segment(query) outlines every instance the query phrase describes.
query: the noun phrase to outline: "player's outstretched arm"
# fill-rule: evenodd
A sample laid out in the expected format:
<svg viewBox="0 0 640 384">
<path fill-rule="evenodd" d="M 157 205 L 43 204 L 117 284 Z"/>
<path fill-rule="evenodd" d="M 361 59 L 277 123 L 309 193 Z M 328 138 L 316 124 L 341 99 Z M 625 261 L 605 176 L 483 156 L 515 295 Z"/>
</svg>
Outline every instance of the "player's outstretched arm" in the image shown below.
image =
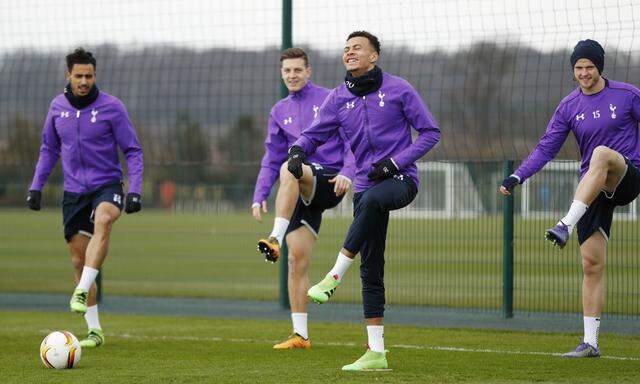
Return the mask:
<svg viewBox="0 0 640 384">
<path fill-rule="evenodd" d="M 337 176 L 329 180 L 330 183 L 334 185 L 334 192 L 338 197 L 344 195 L 352 186 L 352 180 L 355 178 L 356 168 L 355 158 L 351 150 L 349 141 L 341 130 L 338 131 L 343 142 L 343 153 L 342 151 L 343 164 L 342 168 Z"/>
<path fill-rule="evenodd" d="M 116 106 L 118 112 L 113 122 L 115 138 L 126 159 L 127 165 L 129 184 L 129 190 L 126 197 L 125 208 L 126 213 L 134 213 L 142 210 L 142 203 L 141 196 L 143 169 L 143 152 L 132 123 L 131 122 L 123 102 L 119 102 Z"/>
<path fill-rule="evenodd" d="M 304 153 L 310 155 L 314 153 L 317 147 L 325 143 L 328 139 L 332 137 L 339 128 L 340 123 L 338 113 L 334 101 L 334 89 L 326 98 L 318 110 L 318 114 L 309 127 L 303 129 L 300 136 L 293 145 L 302 148 Z"/>
<path fill-rule="evenodd" d="M 255 184 L 252 207 L 252 215 L 257 221 L 262 222 L 260 208 L 262 208 L 263 213 L 267 213 L 267 206 L 266 201 L 273 186 L 279 176 L 280 169 L 282 165 L 287 159 L 287 139 L 285 134 L 279 124 L 272 108 L 268 122 L 268 132 L 264 144 L 265 151 L 261 163 L 261 167 Z"/>
<path fill-rule="evenodd" d="M 41 191 L 48 177 L 59 158 L 61 145 L 59 137 L 55 131 L 54 120 L 54 115 L 50 108 L 45 121 L 42 133 L 42 144 L 40 150 L 39 158 L 36 167 L 33 180 L 28 193 L 27 200 L 27 204 L 30 209 L 37 211 L 41 209 Z"/>
<path fill-rule="evenodd" d="M 567 119 L 565 117 L 562 103 L 556 110 L 549 123 L 545 132 L 532 152 L 528 157 L 511 176 L 507 177 L 502 183 L 498 191 L 507 197 L 511 194 L 516 185 L 524 183 L 525 180 L 532 176 L 544 167 L 544 165 L 555 157 L 561 148 L 567 137 L 571 129 Z"/>
</svg>

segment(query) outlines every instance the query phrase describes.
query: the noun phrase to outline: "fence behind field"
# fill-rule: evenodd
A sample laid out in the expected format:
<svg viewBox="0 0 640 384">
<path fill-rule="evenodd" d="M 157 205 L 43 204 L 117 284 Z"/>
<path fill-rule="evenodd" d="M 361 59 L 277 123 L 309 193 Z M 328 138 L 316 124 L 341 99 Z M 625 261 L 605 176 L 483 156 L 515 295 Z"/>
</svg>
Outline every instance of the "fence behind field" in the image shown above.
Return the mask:
<svg viewBox="0 0 640 384">
<path fill-rule="evenodd" d="M 310 54 L 314 82 L 332 89 L 344 78 L 341 54 L 345 37 L 354 30 L 365 29 L 379 35 L 382 42 L 381 68 L 406 79 L 420 92 L 442 129 L 442 142 L 417 165 L 423 182 L 417 198 L 408 208 L 393 214 L 389 230 L 386 277 L 388 300 L 390 304 L 463 308 L 502 314 L 506 305 L 518 315 L 530 312 L 580 313 L 581 264 L 575 239 L 561 252 L 543 241 L 544 231 L 566 212 L 577 182 L 577 147 L 570 137 L 556 160 L 516 191 L 512 215 L 503 216 L 504 199 L 496 193 L 507 161 L 516 166 L 533 148 L 560 100 L 575 87 L 568 61 L 571 48 L 579 39 L 594 38 L 603 43 L 606 53 L 605 76 L 634 84 L 640 76 L 638 28 L 634 20 L 640 18 L 640 4 L 608 0 L 577 7 L 571 2 L 454 1 L 347 2 L 257 1 L 214 2 L 193 0 L 183 3 L 149 0 L 136 2 L 95 1 L 78 8 L 64 1 L 29 0 L 0 6 L 0 88 L 6 91 L 0 101 L 0 208 L 23 207 L 40 146 L 40 132 L 49 101 L 65 87 L 63 56 L 80 44 L 98 57 L 98 86 L 124 100 L 145 150 L 144 207 L 150 218 L 163 217 L 152 209 L 163 210 L 176 217 L 172 231 L 184 234 L 187 248 L 204 243 L 192 252 L 208 252 L 206 241 L 232 243 L 226 252 L 250 257 L 255 239 L 263 233 L 250 232 L 248 209 L 263 150 L 269 108 L 280 98 L 279 51 L 290 44 L 304 47 Z M 606 312 L 621 318 L 640 319 L 640 233 L 637 226 L 638 204 L 634 202 L 616 213 L 608 255 Z M 178 290 L 182 295 L 267 299 L 278 295 L 273 276 L 229 255 L 222 258 L 225 266 L 238 273 L 249 269 L 250 282 L 220 285 L 203 280 L 197 287 Z M 0 270 L 6 283 L 1 290 L 25 290 L 34 282 L 28 277 L 29 258 L 15 259 L 17 250 L 29 245 L 8 214 L 0 214 L 4 245 L 0 244 L 0 260 L 19 260 Z M 347 197 L 339 207 L 326 213 L 313 264 L 312 281 L 333 262 L 350 222 L 351 202 Z M 150 247 L 125 243 L 140 260 L 153 245 L 151 230 L 164 230 L 143 217 L 136 228 Z M 58 208 L 62 190 L 60 169 L 55 170 L 43 192 L 44 206 Z M 354 268 L 336 300 L 351 303 L 360 301 L 358 273 Z M 208 215 L 229 222 L 228 231 L 212 229 L 210 237 L 189 226 Z M 164 246 L 162 257 L 191 259 L 194 267 L 216 268 L 214 261 Z M 105 282 L 121 281 L 120 293 L 131 294 L 129 270 L 108 271 Z M 513 245 L 513 273 L 505 275 L 505 245 Z M 171 295 L 170 286 L 149 284 L 145 294 Z M 504 241 L 504 228 L 513 218 L 513 240 Z M 30 219 L 23 230 L 42 229 L 34 215 Z"/>
</svg>

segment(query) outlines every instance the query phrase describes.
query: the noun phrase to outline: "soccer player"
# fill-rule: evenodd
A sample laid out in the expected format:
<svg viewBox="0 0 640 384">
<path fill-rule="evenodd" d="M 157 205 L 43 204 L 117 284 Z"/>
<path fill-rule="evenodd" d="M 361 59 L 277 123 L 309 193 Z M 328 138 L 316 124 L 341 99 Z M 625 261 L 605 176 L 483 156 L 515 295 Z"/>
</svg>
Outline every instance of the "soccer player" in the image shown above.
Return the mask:
<svg viewBox="0 0 640 384">
<path fill-rule="evenodd" d="M 300 132 L 311 124 L 320 106 L 330 91 L 310 82 L 311 70 L 306 52 L 300 48 L 289 48 L 281 54 L 281 76 L 290 93 L 272 107 L 268 124 L 268 133 L 265 143 L 265 152 L 255 188 L 252 209 L 254 218 L 262 223 L 261 212 L 267 212 L 267 198 L 275 181 L 280 177 L 280 186 L 277 193 L 274 225 L 270 237 L 258 241 L 258 250 L 265 255 L 267 261 L 276 262 L 280 255 L 280 247 L 286 234 L 288 250 L 288 286 L 293 326 L 293 333 L 287 340 L 272 347 L 276 349 L 310 348 L 307 320 L 307 291 L 309 284 L 308 271 L 312 250 L 319 232 L 323 211 L 337 205 L 351 186 L 355 171 L 354 160 L 348 144 L 338 132 L 330 136 L 324 145 L 301 166 L 301 176 L 297 180 L 286 169 L 287 149 L 300 136 Z"/>
<path fill-rule="evenodd" d="M 99 321 L 96 293 L 95 279 L 108 251 L 110 232 L 124 205 L 125 212 L 133 213 L 141 210 L 141 189 L 143 166 L 142 150 L 124 105 L 119 99 L 99 90 L 95 84 L 96 74 L 96 60 L 91 53 L 79 48 L 66 57 L 68 83 L 63 93 L 52 99 L 44 124 L 39 158 L 27 199 L 29 208 L 36 211 L 41 209 L 41 191 L 57 160 L 61 157 L 64 180 L 63 213 L 64 235 L 70 250 L 77 286 L 70 301 L 70 310 L 84 315 L 89 329 L 88 336 L 79 343 L 84 348 L 92 348 L 104 344 L 105 340 Z M 130 185 L 126 200 L 123 199 L 122 172 L 118 155 L 118 146 L 126 158 Z"/>
<path fill-rule="evenodd" d="M 509 195 L 515 186 L 522 183 L 537 172 L 559 152 L 570 131 L 578 142 L 582 160 L 580 174 L 580 180 L 567 215 L 559 220 L 556 226 L 547 230 L 546 238 L 560 248 L 564 247 L 573 230 L 577 230 L 583 269 L 582 299 L 583 303 L 584 337 L 575 350 L 562 356 L 570 358 L 589 357 L 599 357 L 598 334 L 604 302 L 604 274 L 607 245 L 615 207 L 627 205 L 634 200 L 640 191 L 640 154 L 638 124 L 640 120 L 640 92 L 635 86 L 602 78 L 604 63 L 604 50 L 598 42 L 591 40 L 584 40 L 577 43 L 571 56 L 570 61 L 578 87 L 561 101 L 549 123 L 546 132 L 530 155 L 513 174 L 504 180 L 500 188 L 502 194 Z"/>
<path fill-rule="evenodd" d="M 352 364 L 344 366 L 343 370 L 387 369 L 388 365 L 383 338 L 383 317 L 385 300 L 384 275 L 384 254 L 389 212 L 407 206 L 416 196 L 419 182 L 415 162 L 436 145 L 440 137 L 440 132 L 434 119 L 416 90 L 405 80 L 382 71 L 376 64 L 380 55 L 380 43 L 377 37 L 364 30 L 349 34 L 343 53 L 343 62 L 347 71 L 344 83 L 332 91 L 318 111 L 318 116 L 289 150 L 288 169 L 297 179 L 303 176 L 302 164 L 317 148 L 338 132 L 342 132 L 349 142 L 355 156 L 357 169 L 354 184 L 354 218 L 335 264 L 323 280 L 309 289 L 308 294 L 316 303 L 324 303 L 332 296 L 357 254 L 361 254 L 362 297 L 368 335 L 368 349 L 362 357 Z M 411 126 L 419 133 L 412 143 Z"/>
</svg>

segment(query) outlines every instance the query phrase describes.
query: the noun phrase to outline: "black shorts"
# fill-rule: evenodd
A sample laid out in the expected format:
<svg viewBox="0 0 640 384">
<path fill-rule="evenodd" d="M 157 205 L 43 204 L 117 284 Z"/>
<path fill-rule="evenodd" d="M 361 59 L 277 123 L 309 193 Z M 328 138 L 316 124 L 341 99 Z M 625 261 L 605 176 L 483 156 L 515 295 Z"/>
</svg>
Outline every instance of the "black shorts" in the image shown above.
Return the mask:
<svg viewBox="0 0 640 384">
<path fill-rule="evenodd" d="M 122 210 L 123 206 L 124 198 L 122 183 L 117 182 L 104 185 L 100 187 L 95 191 L 83 194 L 69 192 L 65 191 L 63 195 L 63 214 L 64 236 L 68 243 L 74 235 L 80 233 L 90 237 L 93 233 L 94 229 L 93 215 L 96 208 L 101 202 L 108 202 L 113 204 Z"/>
<path fill-rule="evenodd" d="M 616 206 L 623 206 L 629 204 L 637 197 L 640 192 L 640 172 L 635 165 L 625 158 L 627 166 L 627 170 L 624 176 L 616 188 L 612 195 L 602 191 L 591 204 L 577 224 L 578 240 L 580 245 L 584 243 L 591 235 L 597 231 L 601 231 L 607 240 L 609 239 L 613 217 L 613 213 Z"/>
<path fill-rule="evenodd" d="M 344 195 L 339 197 L 334 193 L 334 184 L 329 183 L 329 180 L 335 177 L 340 172 L 333 169 L 325 168 L 321 165 L 313 163 L 311 167 L 313 174 L 313 190 L 309 201 L 305 201 L 302 197 L 299 198 L 287 230 L 287 234 L 305 225 L 317 238 L 319 233 L 322 217 L 324 210 L 332 208 L 339 204 Z"/>
</svg>

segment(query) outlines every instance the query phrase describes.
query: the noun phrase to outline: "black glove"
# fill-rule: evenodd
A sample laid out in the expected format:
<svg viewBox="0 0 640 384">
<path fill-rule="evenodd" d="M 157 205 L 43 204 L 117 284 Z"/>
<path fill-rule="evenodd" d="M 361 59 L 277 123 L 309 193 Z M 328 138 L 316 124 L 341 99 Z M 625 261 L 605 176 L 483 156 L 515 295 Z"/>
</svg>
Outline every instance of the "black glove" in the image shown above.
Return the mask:
<svg viewBox="0 0 640 384">
<path fill-rule="evenodd" d="M 383 180 L 389 178 L 398 173 L 399 170 L 390 158 L 371 164 L 375 168 L 368 173 L 367 177 L 371 180 Z"/>
<path fill-rule="evenodd" d="M 39 211 L 41 208 L 41 191 L 35 190 L 31 190 L 28 192 L 28 196 L 26 200 L 27 202 L 28 207 L 32 210 Z"/>
<path fill-rule="evenodd" d="M 127 214 L 134 213 L 140 211 L 142 207 L 141 204 L 141 197 L 139 194 L 135 193 L 128 193 L 126 197 L 125 211 Z"/>
<path fill-rule="evenodd" d="M 517 177 L 516 177 L 512 175 L 503 180 L 501 186 L 503 187 L 510 193 L 513 191 L 514 187 L 520 183 Z"/>
<path fill-rule="evenodd" d="M 306 155 L 304 151 L 300 146 L 294 145 L 289 149 L 288 160 L 288 165 L 287 167 L 289 171 L 296 179 L 300 179 L 303 175 L 302 164 L 307 162 Z"/>
</svg>

